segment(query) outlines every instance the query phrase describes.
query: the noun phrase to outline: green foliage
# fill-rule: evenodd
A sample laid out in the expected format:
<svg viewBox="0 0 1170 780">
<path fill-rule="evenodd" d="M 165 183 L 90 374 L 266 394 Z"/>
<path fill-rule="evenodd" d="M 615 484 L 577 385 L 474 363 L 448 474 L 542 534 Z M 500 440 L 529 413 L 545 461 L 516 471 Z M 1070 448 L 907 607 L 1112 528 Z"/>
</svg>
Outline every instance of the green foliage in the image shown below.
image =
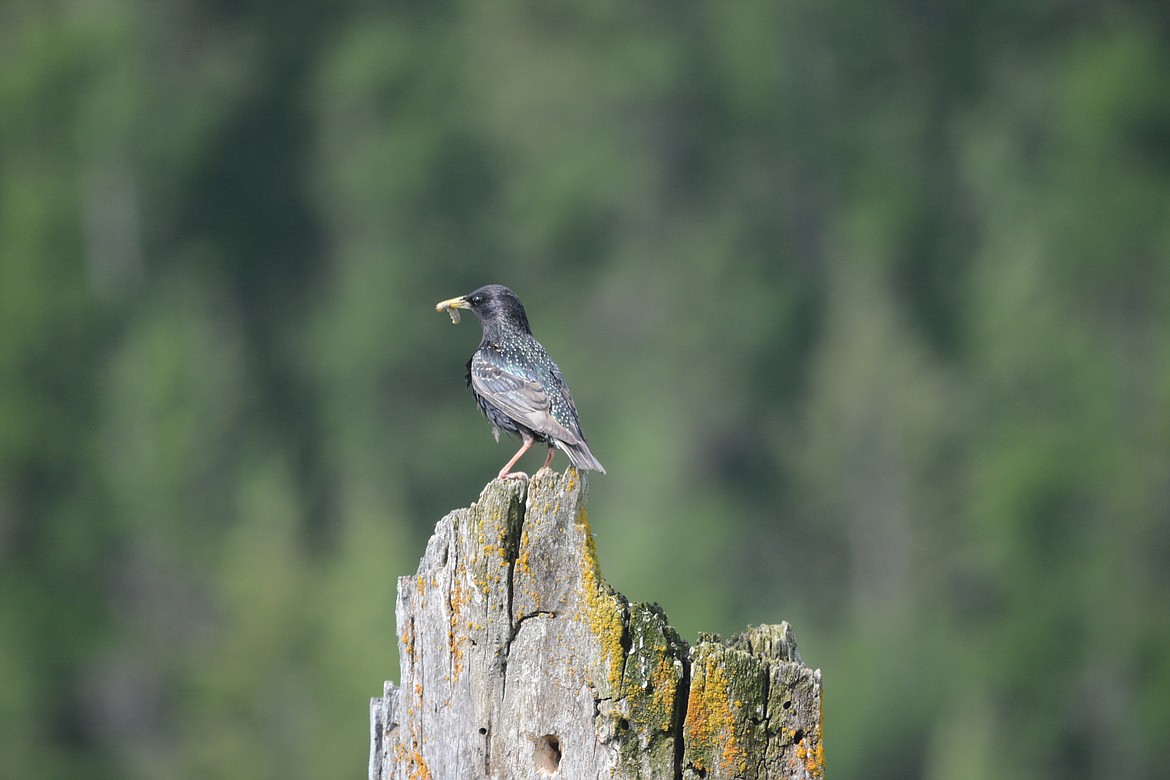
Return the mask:
<svg viewBox="0 0 1170 780">
<path fill-rule="evenodd" d="M 694 5 L 450 3 L 415 6 L 111 1 L 102 3 L 9 3 L 0 14 L 0 752 L 12 777 L 359 777 L 366 759 L 366 699 L 397 673 L 393 635 L 394 576 L 411 573 L 435 519 L 474 498 L 512 449 L 493 445 L 461 382 L 479 330 L 433 314 L 433 303 L 490 281 L 512 285 L 572 387 L 593 447 L 611 474 L 592 479 L 590 512 L 606 577 L 633 600 L 660 601 L 685 635 L 790 619 L 806 659 L 826 672 L 826 759 L 833 775 L 879 778 L 1165 777 L 1170 719 L 1170 525 L 1165 521 L 1170 463 L 1170 17 L 1156 4 L 789 2 Z"/>
</svg>

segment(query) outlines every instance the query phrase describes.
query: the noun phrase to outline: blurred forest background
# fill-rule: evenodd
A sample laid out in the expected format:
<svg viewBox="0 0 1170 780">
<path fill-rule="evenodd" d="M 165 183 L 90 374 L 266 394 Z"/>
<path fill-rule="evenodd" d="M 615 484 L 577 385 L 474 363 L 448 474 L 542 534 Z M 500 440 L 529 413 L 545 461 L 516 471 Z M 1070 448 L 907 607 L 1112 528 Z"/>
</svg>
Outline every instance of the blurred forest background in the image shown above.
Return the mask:
<svg viewBox="0 0 1170 780">
<path fill-rule="evenodd" d="M 1170 3 L 1135 0 L 870 2 L 842 0 L 712 3 L 8 0 L 0 5 L 0 775 L 6 778 L 339 778 L 365 775 L 368 699 L 398 673 L 393 627 L 394 577 L 412 572 L 437 518 L 472 501 L 514 449 L 495 444 L 463 384 L 463 364 L 480 337 L 474 318 L 455 328 L 433 303 L 493 281 L 513 286 L 572 387 L 594 450 L 610 473 L 591 479 L 591 513 L 605 575 L 633 600 L 660 601 L 685 637 L 789 619 L 806 660 L 825 671 L 829 776 L 844 778 L 1170 778 Z"/>
</svg>

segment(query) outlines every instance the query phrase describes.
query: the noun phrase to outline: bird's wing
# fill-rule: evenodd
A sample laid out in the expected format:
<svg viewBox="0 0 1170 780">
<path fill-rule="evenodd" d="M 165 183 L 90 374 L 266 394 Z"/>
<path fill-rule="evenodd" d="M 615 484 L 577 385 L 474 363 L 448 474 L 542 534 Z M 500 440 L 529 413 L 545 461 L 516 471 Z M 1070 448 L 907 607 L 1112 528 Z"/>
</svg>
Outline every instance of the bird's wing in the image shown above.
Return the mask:
<svg viewBox="0 0 1170 780">
<path fill-rule="evenodd" d="M 568 408 L 569 414 L 574 423 L 573 427 L 578 439 L 583 439 L 579 429 L 579 424 L 575 423 L 578 419 L 578 414 L 575 403 L 558 367 L 553 365 L 551 371 L 553 382 Z"/>
<path fill-rule="evenodd" d="M 549 391 L 561 393 L 560 387 L 547 389 L 536 373 L 530 369 L 506 362 L 494 349 L 486 348 L 477 351 L 471 359 L 470 376 L 472 389 L 514 420 L 533 431 L 569 444 L 576 444 L 579 440 L 578 435 L 557 421 L 550 411 Z"/>
</svg>

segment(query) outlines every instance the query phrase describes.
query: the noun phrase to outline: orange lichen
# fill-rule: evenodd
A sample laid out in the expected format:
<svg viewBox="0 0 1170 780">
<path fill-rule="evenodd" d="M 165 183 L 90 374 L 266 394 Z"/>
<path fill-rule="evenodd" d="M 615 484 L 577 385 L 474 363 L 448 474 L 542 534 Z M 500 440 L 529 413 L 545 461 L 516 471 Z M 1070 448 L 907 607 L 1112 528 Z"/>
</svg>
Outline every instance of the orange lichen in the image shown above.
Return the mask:
<svg viewBox="0 0 1170 780">
<path fill-rule="evenodd" d="M 507 547 L 507 528 L 500 528 L 498 543 L 485 543 L 483 536 L 480 536 L 480 544 L 485 554 L 490 557 L 493 556 L 499 559 L 496 566 L 504 566 L 508 564 L 509 560 L 509 555 Z"/>
<path fill-rule="evenodd" d="M 421 749 L 421 744 L 427 740 L 421 734 L 421 727 L 418 719 L 413 717 L 415 707 L 408 707 L 408 711 L 410 739 L 409 744 L 405 744 L 400 740 L 393 746 L 397 765 L 406 767 L 408 780 L 431 780 L 432 777 Z M 423 686 L 417 682 L 413 688 L 414 699 L 421 705 L 423 693 Z"/>
<path fill-rule="evenodd" d="M 825 778 L 825 763 L 822 728 L 824 723 L 819 719 L 814 735 L 808 735 L 796 745 L 796 756 L 803 763 L 808 774 L 814 778 Z"/>
<path fill-rule="evenodd" d="M 787 731 L 786 735 L 795 745 L 795 757 L 803 765 L 806 772 L 811 778 L 823 778 L 825 774 L 825 763 L 822 733 L 823 725 L 823 708 L 822 715 L 817 722 L 815 731 L 811 734 L 803 732 L 799 727 Z"/>
<path fill-rule="evenodd" d="M 431 780 L 432 776 L 417 741 L 412 742 L 411 749 L 405 751 L 405 756 L 410 772 L 408 776 L 409 780 Z"/>
<path fill-rule="evenodd" d="M 413 780 L 431 780 L 431 774 L 420 749 L 416 741 L 412 741 L 411 746 L 407 747 L 400 743 L 396 744 L 394 751 L 397 765 L 406 765 L 409 770 L 408 779 Z"/>
<path fill-rule="evenodd" d="M 457 678 L 462 670 L 463 651 L 462 644 L 465 637 L 461 636 L 459 624 L 463 609 L 469 601 L 470 595 L 464 587 L 458 576 L 459 572 L 457 567 L 452 583 L 449 596 L 449 621 L 448 638 L 451 656 L 452 677 Z"/>
<path fill-rule="evenodd" d="M 672 658 L 668 656 L 665 644 L 655 648 L 659 655 L 658 660 L 650 674 L 653 700 L 656 711 L 661 714 L 665 724 L 669 724 L 674 707 L 678 683 Z"/>
<path fill-rule="evenodd" d="M 582 504 L 577 517 L 578 528 L 583 533 L 585 542 L 585 553 L 581 575 L 581 585 L 586 608 L 588 625 L 601 644 L 603 659 L 609 666 L 607 678 L 611 690 L 616 691 L 620 685 L 624 658 L 622 645 L 623 623 L 620 606 L 611 594 L 601 575 L 594 539 L 590 530 L 586 509 Z"/>
<path fill-rule="evenodd" d="M 713 658 L 706 658 L 701 666 L 696 668 L 689 695 L 685 726 L 689 748 L 692 752 L 691 761 L 698 769 L 713 770 L 720 768 L 728 774 L 745 771 L 747 767 L 747 757 L 737 741 L 734 728 L 736 720 L 729 697 L 729 682 L 721 662 Z M 717 758 L 722 759 L 718 766 L 712 765 Z"/>
<path fill-rule="evenodd" d="M 509 561 L 509 537 L 509 527 L 506 522 L 500 524 L 498 536 L 498 554 L 501 560 L 499 564 L 506 565 Z"/>
<path fill-rule="evenodd" d="M 401 643 L 406 656 L 412 660 L 414 656 L 414 644 L 413 621 L 407 622 L 403 625 L 401 639 Z"/>
<path fill-rule="evenodd" d="M 520 547 L 520 553 L 517 560 L 517 565 L 525 575 L 531 575 L 531 570 L 529 564 L 529 551 L 530 545 L 528 531 L 526 526 L 521 534 Z"/>
<path fill-rule="evenodd" d="M 824 777 L 824 763 L 823 744 L 818 741 L 812 749 L 807 748 L 802 744 L 797 747 L 796 754 L 799 760 L 803 763 L 808 774 L 813 777 L 818 778 Z"/>
</svg>

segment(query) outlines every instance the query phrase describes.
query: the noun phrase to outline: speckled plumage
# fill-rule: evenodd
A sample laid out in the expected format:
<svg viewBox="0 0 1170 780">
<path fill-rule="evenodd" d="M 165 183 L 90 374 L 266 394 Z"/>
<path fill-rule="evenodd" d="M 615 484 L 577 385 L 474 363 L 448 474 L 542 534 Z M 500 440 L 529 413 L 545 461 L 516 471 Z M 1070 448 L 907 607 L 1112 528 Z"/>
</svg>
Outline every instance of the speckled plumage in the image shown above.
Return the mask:
<svg viewBox="0 0 1170 780">
<path fill-rule="evenodd" d="M 500 472 L 501 477 L 524 475 L 508 471 L 534 441 L 548 443 L 549 451 L 545 466 L 550 463 L 555 449 L 563 450 L 577 469 L 606 472 L 591 452 L 581 429 L 575 404 L 561 373 L 544 348 L 532 335 L 523 306 L 511 290 L 499 285 L 488 285 L 462 297 L 439 303 L 437 310 L 461 308 L 471 310 L 481 322 L 483 338 L 467 364 L 466 379 L 482 412 L 492 424 L 497 436 L 499 430 L 518 435 L 525 441 L 519 452 Z"/>
</svg>

